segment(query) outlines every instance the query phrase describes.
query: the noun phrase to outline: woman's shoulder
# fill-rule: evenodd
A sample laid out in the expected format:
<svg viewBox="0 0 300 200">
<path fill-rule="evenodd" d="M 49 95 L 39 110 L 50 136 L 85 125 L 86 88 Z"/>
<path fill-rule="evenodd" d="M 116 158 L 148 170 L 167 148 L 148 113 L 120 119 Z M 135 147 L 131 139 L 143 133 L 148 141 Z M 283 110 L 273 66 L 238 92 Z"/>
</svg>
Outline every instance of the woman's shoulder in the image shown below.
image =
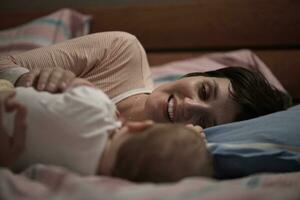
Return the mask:
<svg viewBox="0 0 300 200">
<path fill-rule="evenodd" d="M 107 50 L 106 55 L 98 64 L 98 70 L 94 70 L 94 74 L 92 82 L 98 87 L 102 89 L 110 98 L 114 98 L 128 91 L 143 88 L 152 88 L 153 84 L 151 76 L 151 72 L 145 51 L 143 47 L 136 37 L 130 34 L 122 32 L 114 32 L 109 37 L 114 37 L 114 41 L 110 44 Z"/>
</svg>

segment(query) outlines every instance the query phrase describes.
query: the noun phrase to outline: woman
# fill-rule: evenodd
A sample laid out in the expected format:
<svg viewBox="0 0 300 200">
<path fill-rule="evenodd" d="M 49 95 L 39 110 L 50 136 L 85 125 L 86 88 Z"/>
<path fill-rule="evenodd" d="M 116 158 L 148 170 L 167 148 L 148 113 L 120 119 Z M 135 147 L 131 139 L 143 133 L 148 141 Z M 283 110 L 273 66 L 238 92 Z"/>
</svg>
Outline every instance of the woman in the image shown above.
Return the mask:
<svg viewBox="0 0 300 200">
<path fill-rule="evenodd" d="M 153 85 L 150 75 L 150 71 L 144 49 L 135 37 L 127 33 L 121 32 L 105 32 L 85 36 L 47 47 L 32 50 L 18 55 L 3 57 L 0 60 L 1 77 L 9 80 L 17 86 L 33 86 L 40 90 L 46 90 L 50 92 L 61 92 L 76 77 L 88 80 L 104 91 L 116 104 L 121 116 L 128 120 L 140 120 L 151 119 L 158 122 L 170 122 L 191 123 L 205 128 L 216 125 L 254 117 L 284 109 L 289 106 L 289 97 L 285 94 L 270 86 L 261 75 L 241 68 L 229 68 L 209 73 L 193 74 L 188 75 L 179 80 L 163 85 L 153 90 Z"/>
</svg>

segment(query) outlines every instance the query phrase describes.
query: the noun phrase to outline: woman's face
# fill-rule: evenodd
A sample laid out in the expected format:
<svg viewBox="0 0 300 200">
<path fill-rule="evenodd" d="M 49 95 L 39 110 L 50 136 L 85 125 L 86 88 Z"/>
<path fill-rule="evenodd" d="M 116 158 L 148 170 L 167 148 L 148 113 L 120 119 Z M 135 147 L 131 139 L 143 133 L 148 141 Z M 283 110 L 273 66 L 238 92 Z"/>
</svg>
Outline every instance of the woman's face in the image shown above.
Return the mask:
<svg viewBox="0 0 300 200">
<path fill-rule="evenodd" d="M 239 110 L 237 104 L 232 99 L 229 92 L 232 91 L 231 84 L 229 79 L 221 78 L 198 76 L 193 77 L 188 77 L 162 85 L 154 90 L 149 96 L 145 105 L 145 111 L 147 116 L 151 119 L 157 122 L 168 122 L 191 123 L 195 125 L 199 125 L 205 128 L 220 124 L 233 122 Z"/>
</svg>

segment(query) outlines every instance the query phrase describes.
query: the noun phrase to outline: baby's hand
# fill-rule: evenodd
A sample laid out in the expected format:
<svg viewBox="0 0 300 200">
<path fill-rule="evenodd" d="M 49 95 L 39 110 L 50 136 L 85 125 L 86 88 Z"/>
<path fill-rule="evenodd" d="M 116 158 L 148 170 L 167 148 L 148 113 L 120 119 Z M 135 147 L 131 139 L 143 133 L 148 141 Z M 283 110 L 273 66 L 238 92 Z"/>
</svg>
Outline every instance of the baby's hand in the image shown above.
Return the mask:
<svg viewBox="0 0 300 200">
<path fill-rule="evenodd" d="M 202 127 L 197 125 L 189 124 L 188 124 L 185 126 L 193 130 L 198 134 L 199 134 L 199 136 L 206 140 L 206 137 Z"/>
</svg>

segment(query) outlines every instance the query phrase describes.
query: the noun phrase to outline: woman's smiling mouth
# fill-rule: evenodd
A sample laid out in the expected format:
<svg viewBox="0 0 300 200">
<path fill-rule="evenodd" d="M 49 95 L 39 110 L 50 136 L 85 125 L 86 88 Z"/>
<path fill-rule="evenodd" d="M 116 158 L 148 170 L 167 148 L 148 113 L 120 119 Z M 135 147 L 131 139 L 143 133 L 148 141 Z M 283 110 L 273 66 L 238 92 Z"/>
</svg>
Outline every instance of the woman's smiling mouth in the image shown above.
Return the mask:
<svg viewBox="0 0 300 200">
<path fill-rule="evenodd" d="M 174 95 L 171 95 L 168 100 L 168 104 L 167 111 L 168 117 L 171 122 L 174 122 L 174 118 L 175 108 L 174 103 L 175 105 L 175 100 L 173 96 Z"/>
</svg>

